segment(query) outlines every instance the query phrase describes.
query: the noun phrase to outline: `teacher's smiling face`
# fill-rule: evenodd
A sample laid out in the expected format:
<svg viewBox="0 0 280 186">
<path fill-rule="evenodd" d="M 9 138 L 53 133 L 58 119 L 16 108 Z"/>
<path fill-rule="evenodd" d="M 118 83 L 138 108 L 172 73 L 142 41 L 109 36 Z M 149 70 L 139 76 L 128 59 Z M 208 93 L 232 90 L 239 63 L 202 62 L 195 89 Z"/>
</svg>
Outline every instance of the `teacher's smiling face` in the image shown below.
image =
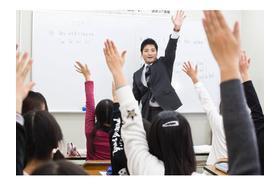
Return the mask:
<svg viewBox="0 0 280 186">
<path fill-rule="evenodd" d="M 149 44 L 145 46 L 142 51 L 142 56 L 145 62 L 145 63 L 150 64 L 155 62 L 157 58 L 157 50 L 155 46 L 156 45 L 150 44 Z"/>
</svg>

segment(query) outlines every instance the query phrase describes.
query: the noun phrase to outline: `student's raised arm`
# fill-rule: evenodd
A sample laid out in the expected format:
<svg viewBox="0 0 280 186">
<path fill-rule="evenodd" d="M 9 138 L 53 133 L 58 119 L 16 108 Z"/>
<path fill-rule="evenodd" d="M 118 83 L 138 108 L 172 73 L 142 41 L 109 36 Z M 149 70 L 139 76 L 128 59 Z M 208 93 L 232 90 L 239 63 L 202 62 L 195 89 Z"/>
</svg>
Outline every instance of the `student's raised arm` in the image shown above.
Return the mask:
<svg viewBox="0 0 280 186">
<path fill-rule="evenodd" d="M 113 76 L 117 91 L 116 90 L 117 97 L 119 101 L 122 118 L 124 122 L 121 131 L 123 142 L 124 142 L 125 152 L 127 159 L 127 164 L 130 174 L 136 174 L 140 175 L 147 174 L 164 174 L 164 168 L 163 163 L 154 156 L 149 153 L 148 145 L 146 139 L 146 134 L 143 127 L 142 118 L 140 110 L 129 86 L 122 70 L 121 57 L 118 52 L 116 47 L 112 41 L 107 40 L 105 43 L 104 53 L 106 60 L 107 65 Z M 145 162 L 149 162 L 148 166 Z"/>
<path fill-rule="evenodd" d="M 86 103 L 86 107 L 85 126 L 85 132 L 86 136 L 89 135 L 91 135 L 91 133 L 94 127 L 95 123 L 95 108 L 94 89 L 94 84 L 92 80 L 91 73 L 87 65 L 88 64 L 83 64 L 77 61 L 76 62 L 75 67 L 77 72 L 80 73 L 84 76 L 85 80 L 85 85 Z"/>
<path fill-rule="evenodd" d="M 258 144 L 259 153 L 260 157 L 261 169 L 263 175 L 264 173 L 264 116 L 261 105 L 258 98 L 256 91 L 249 75 L 250 60 L 247 56 L 244 50 L 241 54 L 239 63 L 240 71 L 243 82 L 243 86 L 245 94 L 248 107 L 250 108 L 251 114 L 255 128 Z"/>
<path fill-rule="evenodd" d="M 229 174 L 243 174 L 247 175 L 260 174 L 260 168 L 256 137 L 252 121 L 247 111 L 243 89 L 240 83 L 239 61 L 240 49 L 240 34 L 239 23 L 235 23 L 233 31 L 229 28 L 221 12 L 219 11 L 204 11 L 205 18 L 203 20 L 203 24 L 211 50 L 219 66 L 221 75 L 221 90 L 222 110 L 223 120 L 226 137 L 228 151 L 229 165 Z"/>
<path fill-rule="evenodd" d="M 30 71 L 32 65 L 32 61 L 29 57 L 28 53 L 24 53 L 22 56 L 19 52 L 17 52 L 16 57 L 16 173 L 17 175 L 21 175 L 23 174 L 24 162 L 25 157 L 24 156 L 26 148 L 25 144 L 25 140 L 24 121 L 22 116 L 21 115 L 22 107 L 22 103 L 25 98 L 34 85 L 34 82 L 32 82 L 24 83 L 25 80 L 29 71 Z"/>
</svg>

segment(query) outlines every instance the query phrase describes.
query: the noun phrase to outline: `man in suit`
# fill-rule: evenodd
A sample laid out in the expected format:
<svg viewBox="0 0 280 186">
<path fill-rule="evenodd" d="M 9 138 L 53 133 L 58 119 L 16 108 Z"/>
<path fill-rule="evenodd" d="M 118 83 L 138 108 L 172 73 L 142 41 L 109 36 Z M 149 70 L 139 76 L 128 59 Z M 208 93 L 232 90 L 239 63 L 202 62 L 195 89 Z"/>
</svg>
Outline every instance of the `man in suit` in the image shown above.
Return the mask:
<svg viewBox="0 0 280 186">
<path fill-rule="evenodd" d="M 172 19 L 174 26 L 174 33 L 171 34 L 165 52 L 165 56 L 158 58 L 157 57 L 158 48 L 157 44 L 154 40 L 149 38 L 143 41 L 141 45 L 141 54 L 145 62 L 145 64 L 138 70 L 134 73 L 133 78 L 133 93 L 137 101 L 142 104 L 142 117 L 146 119 L 151 122 L 156 115 L 160 112 L 164 110 L 175 110 L 179 108 L 182 104 L 179 98 L 171 84 L 172 78 L 173 67 L 175 59 L 178 37 L 179 39 L 179 32 L 181 28 L 185 16 L 183 11 L 177 11 L 175 18 L 173 16 Z"/>
</svg>

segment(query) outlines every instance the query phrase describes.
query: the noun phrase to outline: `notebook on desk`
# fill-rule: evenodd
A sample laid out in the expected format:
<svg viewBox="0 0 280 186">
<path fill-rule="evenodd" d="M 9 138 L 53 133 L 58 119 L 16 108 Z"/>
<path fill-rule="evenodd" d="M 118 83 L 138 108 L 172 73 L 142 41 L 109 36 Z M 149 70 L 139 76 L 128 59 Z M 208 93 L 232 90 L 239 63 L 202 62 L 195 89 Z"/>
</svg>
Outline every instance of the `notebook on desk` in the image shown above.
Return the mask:
<svg viewBox="0 0 280 186">
<path fill-rule="evenodd" d="M 215 168 L 225 173 L 229 172 L 228 171 L 228 163 L 226 162 L 220 162 L 215 164 Z"/>
</svg>

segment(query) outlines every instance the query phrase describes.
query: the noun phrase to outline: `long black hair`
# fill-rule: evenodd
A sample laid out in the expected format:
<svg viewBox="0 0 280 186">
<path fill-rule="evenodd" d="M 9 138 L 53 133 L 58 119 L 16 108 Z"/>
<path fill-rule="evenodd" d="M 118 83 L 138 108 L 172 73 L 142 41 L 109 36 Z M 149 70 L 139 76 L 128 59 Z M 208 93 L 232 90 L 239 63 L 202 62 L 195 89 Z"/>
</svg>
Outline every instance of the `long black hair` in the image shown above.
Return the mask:
<svg viewBox="0 0 280 186">
<path fill-rule="evenodd" d="M 50 160 L 52 157 L 52 153 L 53 149 L 57 148 L 60 141 L 63 140 L 63 137 L 61 129 L 59 125 L 53 116 L 47 111 L 30 111 L 24 115 L 24 121 L 25 119 L 24 125 L 26 133 L 26 145 L 25 164 L 27 164 L 30 160 L 34 159 L 41 160 Z"/>
<path fill-rule="evenodd" d="M 190 126 L 187 120 L 181 114 L 174 111 L 161 111 L 155 118 L 150 128 L 148 138 L 148 142 L 150 153 L 154 155 L 164 163 L 165 171 L 165 175 L 191 175 L 196 169 L 196 163 Z"/>
<path fill-rule="evenodd" d="M 113 119 L 112 120 L 113 104 L 112 100 L 108 99 L 102 99 L 97 105 L 95 111 L 95 118 L 96 120 L 95 129 L 97 129 L 93 132 L 95 136 L 96 130 L 103 130 L 104 132 L 108 132 L 110 131 Z"/>
</svg>

